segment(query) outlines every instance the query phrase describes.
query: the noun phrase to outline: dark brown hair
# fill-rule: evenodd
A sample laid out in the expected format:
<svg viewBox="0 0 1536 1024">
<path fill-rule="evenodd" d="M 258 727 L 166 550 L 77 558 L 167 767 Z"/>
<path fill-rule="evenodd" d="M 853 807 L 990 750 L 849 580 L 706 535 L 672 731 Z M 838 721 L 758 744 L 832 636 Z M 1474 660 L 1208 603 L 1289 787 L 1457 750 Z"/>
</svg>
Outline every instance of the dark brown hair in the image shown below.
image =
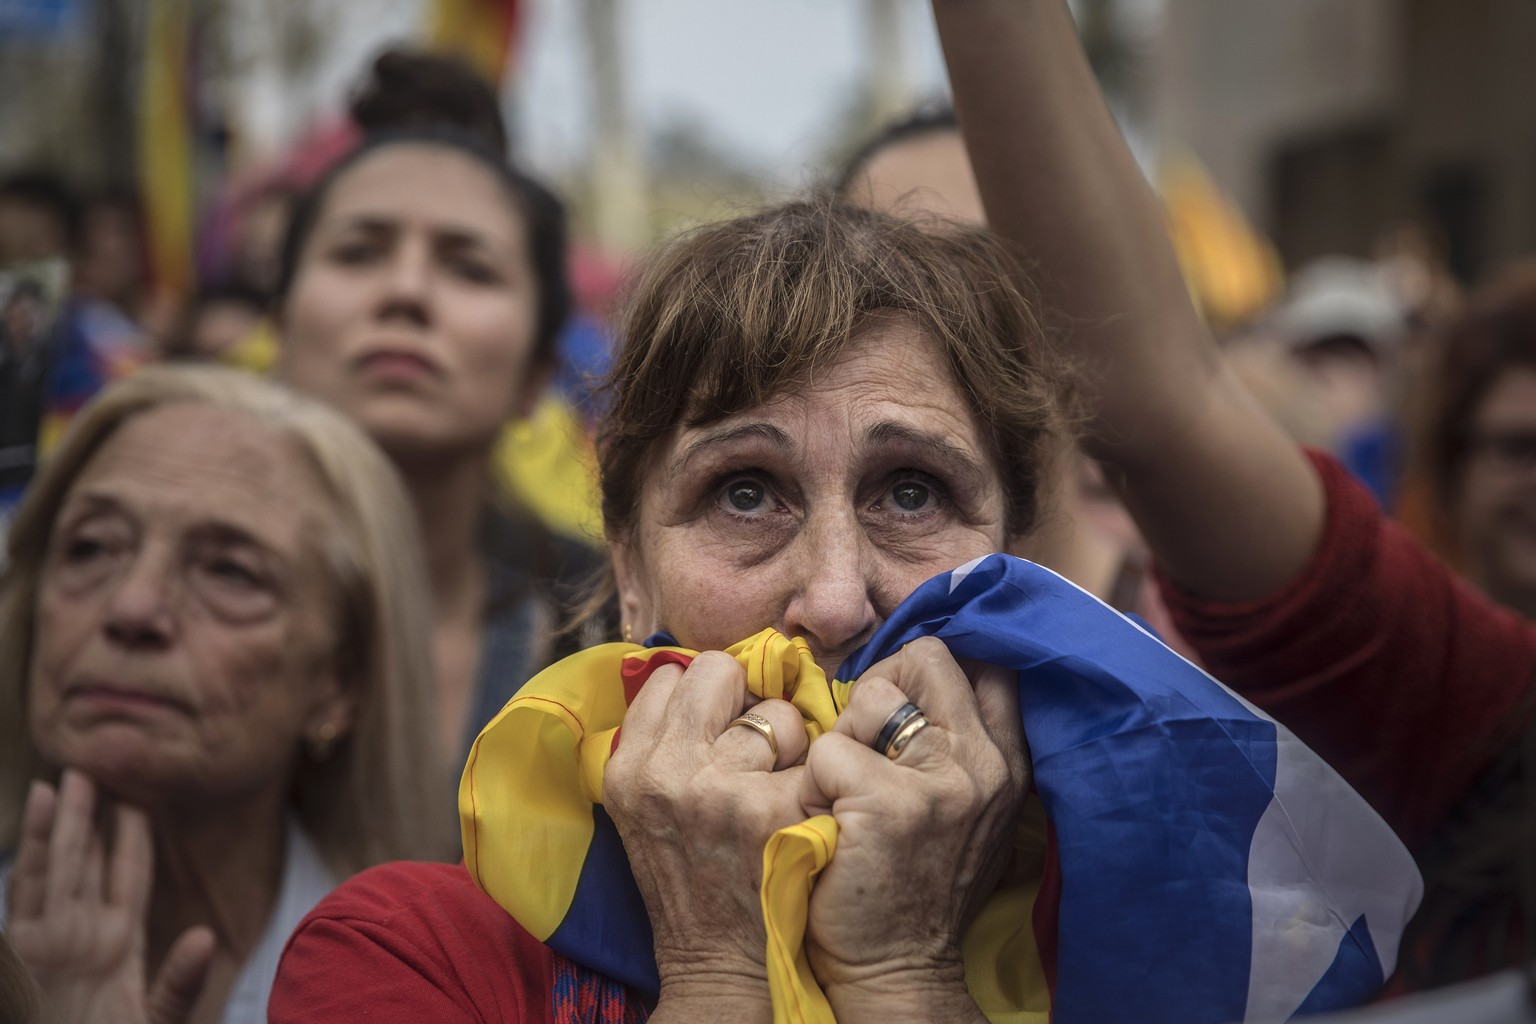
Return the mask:
<svg viewBox="0 0 1536 1024">
<path fill-rule="evenodd" d="M 566 273 L 567 239 L 565 208 L 554 192 L 507 159 L 507 138 L 495 92 L 470 66 L 451 56 L 424 51 L 394 48 L 381 54 L 370 67 L 370 75 L 352 97 L 351 114 L 364 139 L 295 201 L 281 248 L 275 293 L 279 304 L 287 299 L 300 268 L 306 244 L 337 181 L 376 152 L 389 146 L 417 144 L 443 147 L 474 159 L 496 178 L 526 228 L 529 260 L 536 280 L 538 299 L 534 362 L 551 361 L 560 334 L 570 314 L 573 301 Z"/>
<path fill-rule="evenodd" d="M 1521 265 L 1474 294 L 1461 314 L 1450 321 L 1432 341 L 1420 440 L 1423 464 L 1441 514 L 1447 514 L 1455 500 L 1471 445 L 1473 422 L 1483 400 L 1503 374 L 1514 367 L 1536 369 L 1536 262 Z"/>
<path fill-rule="evenodd" d="M 450 124 L 478 140 L 492 153 L 505 155 L 509 146 L 499 101 L 493 85 L 463 60 L 451 54 L 407 47 L 393 47 L 377 55 L 367 77 L 354 92 L 350 104 L 351 117 L 365 135 Z"/>
<path fill-rule="evenodd" d="M 704 425 L 802 389 L 843 354 L 870 324 L 885 317 L 905 320 L 932 340 L 981 429 L 1003 477 L 1009 537 L 1031 533 L 1041 516 L 1042 485 L 1066 429 L 1071 377 L 1046 340 L 1036 305 L 1022 290 L 1025 271 L 1006 245 L 983 230 L 962 225 L 914 224 L 874 212 L 815 198 L 706 227 L 681 237 L 655 256 L 634 285 L 619 331 L 621 346 L 608 386 L 610 409 L 599 433 L 603 515 L 610 542 L 622 542 L 632 537 L 640 492 L 652 459 L 676 427 Z"/>
</svg>

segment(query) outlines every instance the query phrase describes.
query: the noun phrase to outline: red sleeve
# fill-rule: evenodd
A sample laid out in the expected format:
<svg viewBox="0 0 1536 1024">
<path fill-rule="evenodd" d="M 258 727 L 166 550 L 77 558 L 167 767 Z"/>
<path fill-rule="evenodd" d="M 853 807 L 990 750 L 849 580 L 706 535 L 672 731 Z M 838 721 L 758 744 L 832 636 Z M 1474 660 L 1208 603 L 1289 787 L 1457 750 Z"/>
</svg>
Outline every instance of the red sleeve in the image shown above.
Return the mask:
<svg viewBox="0 0 1536 1024">
<path fill-rule="evenodd" d="M 310 913 L 287 943 L 269 1003 L 270 1024 L 366 1019 L 377 1024 L 540 1022 L 550 1020 L 551 953 L 478 890 L 462 865 L 399 863 L 369 869 L 343 884 Z"/>
<path fill-rule="evenodd" d="M 1455 575 L 1398 524 L 1382 516 L 1372 496 L 1331 456 L 1308 452 L 1324 485 L 1328 510 L 1324 536 L 1306 569 L 1287 587 L 1265 599 L 1241 603 L 1213 602 L 1184 592 L 1160 575 L 1163 595 L 1177 627 L 1214 674 L 1295 732 L 1360 791 L 1410 844 L 1417 844 L 1439 823 L 1476 777 L 1516 736 L 1530 717 L 1536 661 L 1536 625 L 1493 603 Z"/>
</svg>

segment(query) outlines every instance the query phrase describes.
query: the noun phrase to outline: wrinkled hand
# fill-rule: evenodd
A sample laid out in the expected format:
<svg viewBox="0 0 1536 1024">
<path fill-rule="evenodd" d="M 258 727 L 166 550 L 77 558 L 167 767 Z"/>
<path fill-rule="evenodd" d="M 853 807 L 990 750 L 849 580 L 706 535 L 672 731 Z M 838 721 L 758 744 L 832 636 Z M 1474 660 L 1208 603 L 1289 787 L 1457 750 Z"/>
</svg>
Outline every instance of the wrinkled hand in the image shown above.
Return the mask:
<svg viewBox="0 0 1536 1024">
<path fill-rule="evenodd" d="M 54 1019 L 71 1024 L 182 1024 L 188 1017 L 204 983 L 215 940 L 208 928 L 191 928 L 175 941 L 152 985 L 147 985 L 145 925 L 152 879 L 153 854 L 149 822 L 141 811 L 119 804 L 114 809 L 115 836 L 109 853 L 105 837 L 94 823 L 95 789 L 88 777 L 66 769 L 57 793 L 46 783 L 34 782 L 24 812 L 22 833 L 10 884 L 8 936 L 36 979 Z"/>
<path fill-rule="evenodd" d="M 1007 866 L 1029 780 L 1028 758 L 1018 709 L 1016 673 L 977 665 L 973 683 L 939 640 L 922 638 L 868 670 L 855 685 L 849 705 L 832 730 L 811 748 L 801 783 L 805 813 L 833 813 L 839 827 L 837 851 L 812 892 L 807 929 L 808 959 L 839 1020 L 946 1017 L 959 1001 L 963 1018 L 975 1008 L 965 995 L 961 940 Z M 870 748 L 888 717 L 908 699 L 920 707 L 931 724 L 917 733 L 896 761 Z"/>
<path fill-rule="evenodd" d="M 749 704 L 743 669 L 734 659 L 718 651 L 699 654 L 686 671 L 672 664 L 655 670 L 626 713 L 619 744 L 605 772 L 604 804 L 617 827 L 653 926 L 663 1005 L 694 996 L 715 1004 L 712 1019 L 748 1011 L 740 1004 L 726 1010 L 718 999 L 738 999 L 751 1004 L 753 1014 L 768 1005 L 764 928 L 759 896 L 764 845 L 775 830 L 802 820 L 798 781 L 807 742 L 800 712 L 784 700 L 765 700 L 750 707 L 772 723 L 779 749 L 775 759 L 766 738 L 749 727 L 727 727 Z"/>
</svg>

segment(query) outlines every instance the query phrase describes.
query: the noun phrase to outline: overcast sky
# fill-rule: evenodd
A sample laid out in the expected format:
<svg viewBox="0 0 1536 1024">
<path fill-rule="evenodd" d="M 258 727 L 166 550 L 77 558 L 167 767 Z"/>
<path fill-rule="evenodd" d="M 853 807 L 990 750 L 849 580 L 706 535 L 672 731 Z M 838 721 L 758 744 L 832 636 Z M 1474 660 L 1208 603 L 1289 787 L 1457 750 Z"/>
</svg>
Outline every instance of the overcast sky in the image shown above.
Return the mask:
<svg viewBox="0 0 1536 1024">
<path fill-rule="evenodd" d="M 619 0 L 629 114 L 639 137 L 678 123 L 696 124 L 715 146 L 770 180 L 792 185 L 830 143 L 834 124 L 868 73 L 863 22 L 865 0 Z M 592 101 L 579 22 L 584 5 L 576 0 L 525 0 L 519 76 L 507 83 L 508 110 L 518 132 L 523 157 L 539 169 L 556 173 L 582 161 L 589 151 Z M 390 42 L 421 34 L 424 0 L 333 0 L 324 37 L 325 54 L 311 81 L 296 82 L 269 61 L 249 60 L 250 75 L 239 86 L 241 118 L 258 149 L 278 145 L 324 109 L 335 109 L 370 57 Z M 917 97 L 945 92 L 942 64 L 927 0 L 894 0 L 900 12 L 905 70 Z M 278 47 L 273 8 L 236 5 L 231 34 L 235 49 L 256 55 Z"/>
<path fill-rule="evenodd" d="M 868 75 L 861 0 L 628 0 L 620 5 L 628 65 L 626 71 L 631 118 L 641 134 L 677 122 L 699 124 L 719 147 L 769 178 L 788 185 L 800 181 L 806 167 L 830 146 L 835 121 Z M 583 158 L 589 142 L 591 98 L 579 36 L 580 5 L 569 0 L 531 1 L 522 52 L 523 76 L 513 109 L 529 160 L 547 170 L 556 171 Z M 946 90 L 941 57 L 926 1 L 897 0 L 904 32 L 904 65 L 916 96 L 940 95 Z"/>
<path fill-rule="evenodd" d="M 694 125 L 712 144 L 769 182 L 793 188 L 806 182 L 809 168 L 833 146 L 836 126 L 870 72 L 865 22 L 867 0 L 617 0 L 625 58 L 626 96 L 634 131 L 640 138 L 676 124 Z M 275 148 L 323 111 L 335 111 L 371 57 L 388 43 L 422 36 L 427 0 L 311 0 L 324 23 L 323 54 L 310 81 L 296 81 L 263 55 L 278 51 L 282 4 L 232 4 L 231 46 L 250 55 L 248 78 L 236 87 L 241 122 L 257 150 Z M 590 148 L 592 98 L 579 22 L 585 5 L 581 0 L 524 0 L 524 20 L 518 51 L 521 72 L 507 83 L 507 110 L 518 134 L 522 158 L 541 171 L 557 174 L 585 160 Z M 915 100 L 948 93 L 928 0 L 891 0 L 900 15 L 903 72 Z M 1148 32 L 1159 18 L 1164 0 L 1117 0 L 1131 31 Z"/>
</svg>

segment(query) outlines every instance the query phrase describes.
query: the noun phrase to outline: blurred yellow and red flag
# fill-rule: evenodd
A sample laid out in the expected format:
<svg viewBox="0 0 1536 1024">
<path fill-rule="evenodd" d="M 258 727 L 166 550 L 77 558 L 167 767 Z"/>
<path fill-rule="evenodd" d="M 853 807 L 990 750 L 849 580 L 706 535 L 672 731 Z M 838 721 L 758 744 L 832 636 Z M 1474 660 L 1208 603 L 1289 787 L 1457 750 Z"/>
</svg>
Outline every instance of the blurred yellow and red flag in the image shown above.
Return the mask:
<svg viewBox="0 0 1536 1024">
<path fill-rule="evenodd" d="M 500 84 L 509 70 L 515 43 L 521 27 L 521 0 L 430 0 L 429 21 L 430 42 L 436 48 L 459 54 L 492 83 Z"/>
<path fill-rule="evenodd" d="M 137 160 L 149 263 L 155 289 L 184 295 L 195 285 L 193 253 L 195 190 L 193 151 L 194 117 L 192 88 L 193 50 L 192 12 L 189 0 L 151 0 L 140 81 Z"/>
<path fill-rule="evenodd" d="M 1251 224 L 1236 203 L 1222 191 L 1193 153 L 1181 152 L 1164 161 L 1157 176 L 1157 188 L 1164 206 L 1170 237 L 1190 292 L 1206 320 L 1217 329 L 1239 325 L 1263 310 L 1278 297 L 1283 284 L 1282 264 L 1270 241 Z"/>
</svg>

